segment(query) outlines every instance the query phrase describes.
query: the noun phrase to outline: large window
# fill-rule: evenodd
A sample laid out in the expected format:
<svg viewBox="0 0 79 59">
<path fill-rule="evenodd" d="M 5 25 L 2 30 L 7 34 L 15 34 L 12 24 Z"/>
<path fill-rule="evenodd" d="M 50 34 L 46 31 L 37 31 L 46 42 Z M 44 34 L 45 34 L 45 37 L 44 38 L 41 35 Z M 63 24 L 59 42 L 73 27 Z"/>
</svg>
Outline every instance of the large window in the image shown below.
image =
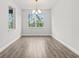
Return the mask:
<svg viewBox="0 0 79 59">
<path fill-rule="evenodd" d="M 38 14 L 30 12 L 28 14 L 28 27 L 43 27 L 44 25 L 44 17 L 43 13 L 36 13 Z"/>
</svg>

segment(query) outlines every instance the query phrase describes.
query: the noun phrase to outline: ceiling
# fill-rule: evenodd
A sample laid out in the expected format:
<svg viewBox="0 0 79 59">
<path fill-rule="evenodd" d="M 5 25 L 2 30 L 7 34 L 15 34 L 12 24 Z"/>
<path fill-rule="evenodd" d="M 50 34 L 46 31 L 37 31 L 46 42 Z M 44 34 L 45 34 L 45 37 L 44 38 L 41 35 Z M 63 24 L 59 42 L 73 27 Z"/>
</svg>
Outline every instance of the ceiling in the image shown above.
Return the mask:
<svg viewBox="0 0 79 59">
<path fill-rule="evenodd" d="M 19 7 L 23 9 L 31 9 L 35 7 L 35 0 L 14 0 L 16 4 L 18 4 Z M 46 9 L 50 9 L 54 7 L 57 1 L 58 0 L 38 0 L 37 6 L 39 7 L 37 8 Z"/>
</svg>

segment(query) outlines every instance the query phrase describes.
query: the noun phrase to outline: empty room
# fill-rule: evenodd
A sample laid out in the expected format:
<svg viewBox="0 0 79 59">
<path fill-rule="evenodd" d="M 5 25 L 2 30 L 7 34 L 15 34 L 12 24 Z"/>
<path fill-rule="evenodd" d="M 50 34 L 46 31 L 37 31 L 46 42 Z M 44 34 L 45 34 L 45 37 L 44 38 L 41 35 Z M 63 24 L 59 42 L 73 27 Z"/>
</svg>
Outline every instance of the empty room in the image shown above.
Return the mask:
<svg viewBox="0 0 79 59">
<path fill-rule="evenodd" d="M 0 0 L 0 58 L 79 58 L 79 0 Z"/>
</svg>

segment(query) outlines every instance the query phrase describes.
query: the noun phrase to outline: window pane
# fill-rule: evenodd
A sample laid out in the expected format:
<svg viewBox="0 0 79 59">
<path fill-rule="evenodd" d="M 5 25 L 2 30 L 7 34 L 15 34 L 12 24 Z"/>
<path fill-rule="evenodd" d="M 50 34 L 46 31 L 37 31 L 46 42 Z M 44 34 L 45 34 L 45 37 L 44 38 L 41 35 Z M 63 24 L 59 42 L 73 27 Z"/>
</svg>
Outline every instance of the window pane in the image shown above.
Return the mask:
<svg viewBox="0 0 79 59">
<path fill-rule="evenodd" d="M 28 23 L 29 27 L 35 27 L 35 18 L 36 16 L 35 15 L 30 13 L 28 16 Z"/>
<path fill-rule="evenodd" d="M 43 18 L 43 14 L 41 13 L 40 15 L 39 13 L 37 14 L 30 12 L 29 11 L 28 18 L 28 27 L 43 27 L 44 25 Z"/>
<path fill-rule="evenodd" d="M 43 20 L 42 16 L 41 18 L 42 14 L 37 14 L 36 17 L 36 23 L 37 27 L 43 27 Z"/>
<path fill-rule="evenodd" d="M 16 24 L 15 23 L 15 12 L 14 8 L 10 7 L 9 6 L 8 14 L 9 20 L 8 21 L 8 25 L 9 29 L 15 29 Z"/>
</svg>

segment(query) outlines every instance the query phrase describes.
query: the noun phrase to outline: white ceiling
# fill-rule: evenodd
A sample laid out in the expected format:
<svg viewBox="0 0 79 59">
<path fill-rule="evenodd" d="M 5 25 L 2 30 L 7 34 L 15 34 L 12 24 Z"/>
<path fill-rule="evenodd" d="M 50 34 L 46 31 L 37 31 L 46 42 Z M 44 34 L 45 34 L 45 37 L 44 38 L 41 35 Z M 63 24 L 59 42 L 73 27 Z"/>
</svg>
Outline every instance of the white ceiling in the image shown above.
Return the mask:
<svg viewBox="0 0 79 59">
<path fill-rule="evenodd" d="M 35 7 L 35 0 L 14 0 L 16 4 L 19 4 L 17 5 L 23 9 L 31 9 Z M 54 7 L 57 1 L 58 0 L 38 0 L 38 8 L 45 9 L 50 9 Z"/>
</svg>

